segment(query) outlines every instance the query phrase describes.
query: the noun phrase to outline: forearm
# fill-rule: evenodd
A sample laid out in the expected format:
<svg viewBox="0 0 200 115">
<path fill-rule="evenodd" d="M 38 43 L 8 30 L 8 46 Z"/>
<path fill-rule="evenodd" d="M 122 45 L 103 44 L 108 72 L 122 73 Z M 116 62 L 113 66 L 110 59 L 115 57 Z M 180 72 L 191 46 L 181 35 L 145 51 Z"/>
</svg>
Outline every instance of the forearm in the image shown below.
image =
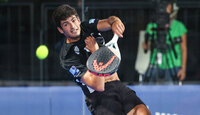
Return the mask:
<svg viewBox="0 0 200 115">
<path fill-rule="evenodd" d="M 125 27 L 121 20 L 117 17 L 115 16 L 111 16 L 108 18 L 103 20 L 99 20 L 98 24 L 97 25 L 97 29 L 100 31 L 106 31 L 112 29 L 113 33 L 117 34 L 119 37 L 123 37 L 123 33 L 125 29 Z"/>
<path fill-rule="evenodd" d="M 114 16 L 110 16 L 110 17 L 106 19 L 100 20 L 99 21 L 97 25 L 97 29 L 100 31 L 107 31 L 112 29 L 112 25 L 117 21 L 120 21 L 121 23 L 121 21 L 118 17 Z"/>
<path fill-rule="evenodd" d="M 182 48 L 182 63 L 181 67 L 185 72 L 186 70 L 186 69 L 187 63 L 186 65 L 187 61 L 187 48 Z"/>
<path fill-rule="evenodd" d="M 182 37 L 181 49 L 182 57 L 182 65 L 181 66 L 184 71 L 186 71 L 187 59 L 187 46 L 186 35 L 185 33 Z"/>
<path fill-rule="evenodd" d="M 103 77 L 96 76 L 92 74 L 88 71 L 82 76 L 81 81 L 91 88 L 97 91 L 104 91 L 105 78 Z"/>
</svg>

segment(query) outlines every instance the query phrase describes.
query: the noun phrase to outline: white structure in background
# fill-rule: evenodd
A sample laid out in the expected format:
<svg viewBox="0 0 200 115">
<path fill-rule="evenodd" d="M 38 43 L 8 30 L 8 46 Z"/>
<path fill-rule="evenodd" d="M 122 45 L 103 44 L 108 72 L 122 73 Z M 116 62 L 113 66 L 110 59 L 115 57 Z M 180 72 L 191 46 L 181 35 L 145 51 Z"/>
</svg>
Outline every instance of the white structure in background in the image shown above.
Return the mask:
<svg viewBox="0 0 200 115">
<path fill-rule="evenodd" d="M 142 82 L 142 73 L 143 75 L 146 71 L 148 67 L 150 59 L 150 50 L 147 51 L 147 53 L 144 53 L 144 49 L 142 47 L 142 43 L 144 42 L 145 38 L 145 32 L 146 31 L 142 30 L 139 32 L 139 36 L 138 49 L 137 56 L 135 66 L 136 71 L 139 73 L 139 82 Z"/>
</svg>

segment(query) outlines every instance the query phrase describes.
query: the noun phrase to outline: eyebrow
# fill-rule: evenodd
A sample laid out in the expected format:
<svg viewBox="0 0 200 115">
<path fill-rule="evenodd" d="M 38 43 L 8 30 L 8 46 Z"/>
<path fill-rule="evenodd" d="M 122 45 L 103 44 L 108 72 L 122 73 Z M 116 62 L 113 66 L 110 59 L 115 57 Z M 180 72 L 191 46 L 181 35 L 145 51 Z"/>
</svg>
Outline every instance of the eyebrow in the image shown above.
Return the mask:
<svg viewBox="0 0 200 115">
<path fill-rule="evenodd" d="M 75 19 L 77 17 L 72 17 L 71 21 Z"/>
<path fill-rule="evenodd" d="M 71 21 L 75 19 L 77 17 L 73 16 L 70 21 Z M 69 22 L 69 21 L 66 21 L 62 23 L 62 25 Z"/>
</svg>

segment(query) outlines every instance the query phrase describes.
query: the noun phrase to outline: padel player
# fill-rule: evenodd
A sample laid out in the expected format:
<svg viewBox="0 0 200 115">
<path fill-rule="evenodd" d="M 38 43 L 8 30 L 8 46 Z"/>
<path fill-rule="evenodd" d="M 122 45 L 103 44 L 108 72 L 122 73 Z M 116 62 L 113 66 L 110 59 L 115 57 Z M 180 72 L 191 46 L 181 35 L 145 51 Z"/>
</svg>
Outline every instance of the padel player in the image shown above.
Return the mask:
<svg viewBox="0 0 200 115">
<path fill-rule="evenodd" d="M 97 115 L 126 115 L 124 114 L 131 115 L 150 115 L 150 112 L 143 102 L 137 97 L 135 92 L 123 84 L 119 79 L 117 72 L 108 77 L 99 77 L 92 74 L 87 70 L 86 63 L 89 55 L 94 52 L 103 45 L 105 41 L 99 32 L 111 30 L 112 28 L 113 33 L 116 33 L 119 37 L 123 37 L 123 33 L 125 29 L 124 25 L 118 17 L 112 16 L 107 19 L 100 20 L 96 19 L 91 19 L 85 22 L 81 22 L 75 9 L 67 4 L 65 4 L 58 7 L 53 13 L 53 19 L 56 25 L 59 32 L 64 35 L 66 39 L 63 44 L 60 54 L 60 58 L 61 66 L 71 74 L 77 84 L 81 87 L 83 91 L 86 96 L 86 103 L 88 107 L 92 114 Z M 88 88 L 91 89 L 93 90 L 88 90 Z"/>
</svg>

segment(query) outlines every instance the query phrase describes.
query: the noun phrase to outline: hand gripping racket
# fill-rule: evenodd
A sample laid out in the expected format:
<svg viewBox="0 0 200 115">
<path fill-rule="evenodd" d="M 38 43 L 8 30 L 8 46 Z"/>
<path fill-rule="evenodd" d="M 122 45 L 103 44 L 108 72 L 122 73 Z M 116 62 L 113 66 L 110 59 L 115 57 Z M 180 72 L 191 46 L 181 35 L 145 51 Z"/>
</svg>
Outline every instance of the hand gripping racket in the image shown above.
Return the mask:
<svg viewBox="0 0 200 115">
<path fill-rule="evenodd" d="M 98 50 L 91 54 L 89 58 L 88 59 L 86 64 L 89 71 L 95 75 L 100 76 L 105 76 L 103 77 L 109 76 L 116 72 L 117 71 L 121 61 L 121 56 L 117 42 L 118 41 L 118 37 L 115 33 L 113 37 L 105 46 L 99 48 Z"/>
</svg>

